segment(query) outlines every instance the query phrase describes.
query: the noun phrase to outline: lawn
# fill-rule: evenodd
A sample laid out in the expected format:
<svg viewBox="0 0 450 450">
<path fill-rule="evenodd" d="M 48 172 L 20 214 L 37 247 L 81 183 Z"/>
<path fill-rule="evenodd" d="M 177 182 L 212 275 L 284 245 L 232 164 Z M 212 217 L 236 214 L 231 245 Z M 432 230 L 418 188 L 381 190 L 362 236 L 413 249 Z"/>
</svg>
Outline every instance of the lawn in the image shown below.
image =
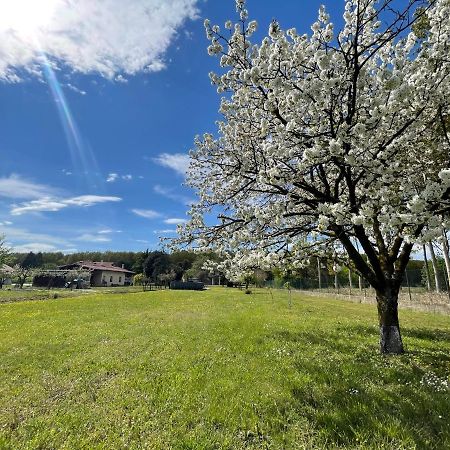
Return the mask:
<svg viewBox="0 0 450 450">
<path fill-rule="evenodd" d="M 119 294 L 95 294 L 74 298 L 63 298 L 0 304 L 0 449 L 67 449 L 216 449 L 385 448 L 450 449 L 450 316 L 409 311 L 400 311 L 407 354 L 400 357 L 383 357 L 378 354 L 375 306 L 293 294 L 290 308 L 286 292 L 261 290 L 249 295 L 237 290 L 217 288 L 206 292 L 171 291 Z"/>
</svg>

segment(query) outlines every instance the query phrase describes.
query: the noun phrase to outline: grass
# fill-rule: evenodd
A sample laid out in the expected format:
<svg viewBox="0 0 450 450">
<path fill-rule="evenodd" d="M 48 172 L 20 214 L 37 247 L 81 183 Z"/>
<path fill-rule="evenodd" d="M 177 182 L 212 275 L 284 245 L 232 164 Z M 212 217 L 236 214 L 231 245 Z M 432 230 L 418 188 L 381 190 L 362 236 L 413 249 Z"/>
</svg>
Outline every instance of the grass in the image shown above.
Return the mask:
<svg viewBox="0 0 450 450">
<path fill-rule="evenodd" d="M 408 352 L 400 357 L 383 357 L 378 354 L 376 316 L 374 306 L 293 294 L 290 309 L 286 292 L 255 291 L 250 295 L 232 289 L 219 288 L 203 292 L 171 291 L 119 294 L 97 294 L 81 297 L 0 305 L 0 449 L 142 449 L 299 449 L 303 448 L 450 449 L 450 317 L 401 310 L 404 339 Z"/>
<path fill-rule="evenodd" d="M 0 290 L 0 303 L 8 303 L 31 300 L 46 300 L 50 299 L 75 297 L 101 293 L 108 294 L 120 294 L 132 292 L 138 292 L 143 291 L 141 287 L 128 286 L 120 287 L 100 287 L 84 290 L 73 290 L 62 288 L 49 289 L 39 288 L 33 288 L 28 286 L 21 289 L 13 287 L 5 286 Z"/>
</svg>

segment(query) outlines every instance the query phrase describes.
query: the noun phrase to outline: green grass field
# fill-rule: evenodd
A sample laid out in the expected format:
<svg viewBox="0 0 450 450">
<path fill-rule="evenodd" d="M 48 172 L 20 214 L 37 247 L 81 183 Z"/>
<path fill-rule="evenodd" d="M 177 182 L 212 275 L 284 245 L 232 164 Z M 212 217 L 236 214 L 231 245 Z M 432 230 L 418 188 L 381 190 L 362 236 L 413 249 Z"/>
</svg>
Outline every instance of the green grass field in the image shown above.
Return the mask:
<svg viewBox="0 0 450 450">
<path fill-rule="evenodd" d="M 407 311 L 400 311 L 407 354 L 400 357 L 383 357 L 378 354 L 378 334 L 375 307 L 293 294 L 290 309 L 286 292 L 255 291 L 251 296 L 237 290 L 219 288 L 203 292 L 172 291 L 120 294 L 96 294 L 79 297 L 0 304 L 0 449 L 29 449 L 242 449 L 385 448 L 450 449 L 450 317 Z"/>
</svg>

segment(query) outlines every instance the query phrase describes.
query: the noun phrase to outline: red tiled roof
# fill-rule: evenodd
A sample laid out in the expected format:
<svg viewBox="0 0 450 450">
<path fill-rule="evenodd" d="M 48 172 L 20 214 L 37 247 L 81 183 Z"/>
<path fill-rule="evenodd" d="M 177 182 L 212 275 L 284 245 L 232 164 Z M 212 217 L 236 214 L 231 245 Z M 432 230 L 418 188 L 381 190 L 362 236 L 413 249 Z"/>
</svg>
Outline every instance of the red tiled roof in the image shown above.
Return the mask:
<svg viewBox="0 0 450 450">
<path fill-rule="evenodd" d="M 117 272 L 132 274 L 136 273 L 127 269 L 115 266 L 114 263 L 110 262 L 83 261 L 82 261 L 62 266 L 60 266 L 60 269 L 67 269 L 77 267 L 81 269 L 94 270 L 99 270 Z"/>
</svg>

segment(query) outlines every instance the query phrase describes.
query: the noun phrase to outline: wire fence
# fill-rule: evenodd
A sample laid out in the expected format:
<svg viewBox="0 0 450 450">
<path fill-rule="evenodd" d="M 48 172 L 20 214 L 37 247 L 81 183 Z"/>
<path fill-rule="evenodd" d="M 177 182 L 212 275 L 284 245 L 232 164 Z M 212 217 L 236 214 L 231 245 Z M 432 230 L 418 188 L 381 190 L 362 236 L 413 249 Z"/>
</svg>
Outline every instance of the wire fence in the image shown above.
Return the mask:
<svg viewBox="0 0 450 450">
<path fill-rule="evenodd" d="M 292 277 L 276 278 L 266 281 L 260 285 L 270 289 L 292 289 L 302 291 L 314 295 L 325 295 L 361 303 L 376 303 L 376 291 L 369 286 L 367 282 L 356 274 L 346 270 L 336 273 L 320 272 L 316 272 L 316 277 L 311 273 L 303 277 Z M 446 271 L 442 270 L 438 271 L 436 277 L 433 271 L 426 275 L 426 268 L 406 270 L 399 295 L 399 303 L 401 307 L 429 311 L 450 313 L 450 291 Z"/>
</svg>

